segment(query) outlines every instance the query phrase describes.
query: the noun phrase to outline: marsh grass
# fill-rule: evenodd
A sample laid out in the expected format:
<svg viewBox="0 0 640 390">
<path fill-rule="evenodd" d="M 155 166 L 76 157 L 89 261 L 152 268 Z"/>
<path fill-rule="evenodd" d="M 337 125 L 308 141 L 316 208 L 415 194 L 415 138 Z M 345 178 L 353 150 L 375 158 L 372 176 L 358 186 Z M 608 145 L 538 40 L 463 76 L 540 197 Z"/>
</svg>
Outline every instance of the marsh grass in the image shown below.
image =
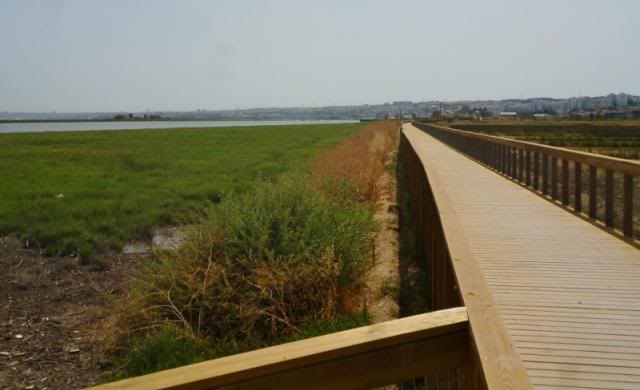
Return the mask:
<svg viewBox="0 0 640 390">
<path fill-rule="evenodd" d="M 119 250 L 127 240 L 149 239 L 155 226 L 174 223 L 186 214 L 201 214 L 213 200 L 219 200 L 231 193 L 242 193 L 251 189 L 256 181 L 275 177 L 281 173 L 302 168 L 319 150 L 337 143 L 361 128 L 362 124 L 332 124 L 328 125 L 303 125 L 224 128 L 199 128 L 12 134 L 0 134 L 0 235 L 17 234 L 22 240 L 41 247 L 49 254 L 78 254 L 87 258 L 97 251 Z"/>
</svg>

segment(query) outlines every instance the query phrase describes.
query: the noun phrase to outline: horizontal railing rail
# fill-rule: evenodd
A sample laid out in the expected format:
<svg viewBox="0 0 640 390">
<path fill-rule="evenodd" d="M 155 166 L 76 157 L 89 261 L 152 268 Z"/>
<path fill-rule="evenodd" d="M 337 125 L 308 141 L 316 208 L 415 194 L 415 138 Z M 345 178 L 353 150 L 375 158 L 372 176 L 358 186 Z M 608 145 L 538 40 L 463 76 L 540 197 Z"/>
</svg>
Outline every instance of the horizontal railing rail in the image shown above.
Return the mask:
<svg viewBox="0 0 640 390">
<path fill-rule="evenodd" d="M 199 389 L 222 388 L 247 389 L 336 389 L 373 388 L 421 378 L 426 383 L 438 383 L 452 389 L 467 389 L 469 379 L 470 339 L 467 313 L 464 306 L 400 319 L 253 351 L 98 386 L 93 389 L 104 390 L 127 389 Z"/>
<path fill-rule="evenodd" d="M 413 124 L 443 142 L 502 174 L 563 206 L 570 208 L 577 213 L 587 218 L 601 223 L 606 227 L 619 230 L 624 237 L 634 240 L 639 236 L 640 216 L 638 212 L 640 200 L 635 194 L 640 178 L 640 162 L 605 156 L 534 143 L 450 128 L 436 125 L 417 122 Z"/>
</svg>

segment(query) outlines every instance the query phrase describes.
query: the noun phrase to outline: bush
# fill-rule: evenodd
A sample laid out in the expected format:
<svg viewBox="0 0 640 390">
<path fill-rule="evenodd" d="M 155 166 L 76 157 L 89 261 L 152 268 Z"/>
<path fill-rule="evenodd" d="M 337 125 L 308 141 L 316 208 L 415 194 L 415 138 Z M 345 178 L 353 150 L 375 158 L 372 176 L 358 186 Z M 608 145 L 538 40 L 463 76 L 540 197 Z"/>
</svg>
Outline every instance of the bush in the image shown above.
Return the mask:
<svg viewBox="0 0 640 390">
<path fill-rule="evenodd" d="M 154 333 L 144 336 L 138 337 L 133 340 L 132 346 L 125 356 L 120 377 L 127 377 L 136 376 L 198 362 L 207 359 L 209 354 L 207 348 L 202 342 L 187 335 L 174 326 L 167 326 Z"/>
<path fill-rule="evenodd" d="M 362 287 L 364 276 L 369 265 L 374 228 L 372 211 L 364 205 L 348 201 L 336 201 L 335 195 L 328 196 L 312 188 L 307 177 L 301 175 L 285 177 L 273 182 L 259 184 L 254 193 L 228 197 L 219 205 L 213 206 L 196 227 L 188 233 L 186 241 L 178 251 L 161 254 L 157 259 L 143 266 L 125 302 L 121 326 L 128 330 L 147 329 L 169 323 L 179 325 L 190 335 L 212 341 L 221 339 L 245 345 L 264 345 L 296 332 L 300 326 L 314 321 L 333 318 L 338 311 L 354 312 L 361 309 L 352 301 Z"/>
</svg>

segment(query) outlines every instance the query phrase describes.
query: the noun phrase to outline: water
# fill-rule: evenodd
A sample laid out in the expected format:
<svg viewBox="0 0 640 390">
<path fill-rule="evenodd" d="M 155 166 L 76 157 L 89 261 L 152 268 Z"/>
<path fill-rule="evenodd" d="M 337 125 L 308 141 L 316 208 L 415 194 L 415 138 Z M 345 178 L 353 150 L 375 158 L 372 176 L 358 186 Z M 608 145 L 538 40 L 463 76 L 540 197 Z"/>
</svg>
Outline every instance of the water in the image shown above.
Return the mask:
<svg viewBox="0 0 640 390">
<path fill-rule="evenodd" d="M 166 226 L 164 227 L 156 228 L 153 233 L 153 237 L 151 242 L 136 241 L 126 244 L 123 248 L 123 254 L 148 254 L 158 250 L 174 250 L 179 248 L 182 244 L 185 238 L 185 231 L 191 227 L 189 226 L 184 226 L 180 227 L 176 226 Z"/>
<path fill-rule="evenodd" d="M 59 131 L 84 131 L 107 130 L 136 129 L 170 128 L 201 127 L 221 127 L 244 126 L 282 125 L 325 124 L 348 123 L 356 123 L 359 121 L 351 120 L 272 120 L 268 121 L 124 121 L 112 122 L 106 121 L 88 122 L 47 122 L 25 123 L 0 123 L 0 133 L 42 132 Z"/>
</svg>

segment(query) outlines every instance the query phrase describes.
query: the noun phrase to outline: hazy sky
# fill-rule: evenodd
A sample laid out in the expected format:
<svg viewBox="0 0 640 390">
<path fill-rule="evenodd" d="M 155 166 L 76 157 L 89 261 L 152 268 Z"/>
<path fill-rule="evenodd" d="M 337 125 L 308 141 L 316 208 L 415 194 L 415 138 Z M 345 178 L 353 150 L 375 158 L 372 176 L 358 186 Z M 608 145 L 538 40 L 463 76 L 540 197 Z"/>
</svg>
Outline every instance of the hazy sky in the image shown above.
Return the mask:
<svg viewBox="0 0 640 390">
<path fill-rule="evenodd" d="M 76 0 L 0 0 L 0 111 L 110 111 L 218 109 L 275 106 L 302 106 L 380 103 L 396 100 L 459 100 L 542 96 L 563 97 L 621 92 L 640 94 L 640 1 L 634 0 L 427 1 L 323 0 L 242 1 Z"/>
</svg>

